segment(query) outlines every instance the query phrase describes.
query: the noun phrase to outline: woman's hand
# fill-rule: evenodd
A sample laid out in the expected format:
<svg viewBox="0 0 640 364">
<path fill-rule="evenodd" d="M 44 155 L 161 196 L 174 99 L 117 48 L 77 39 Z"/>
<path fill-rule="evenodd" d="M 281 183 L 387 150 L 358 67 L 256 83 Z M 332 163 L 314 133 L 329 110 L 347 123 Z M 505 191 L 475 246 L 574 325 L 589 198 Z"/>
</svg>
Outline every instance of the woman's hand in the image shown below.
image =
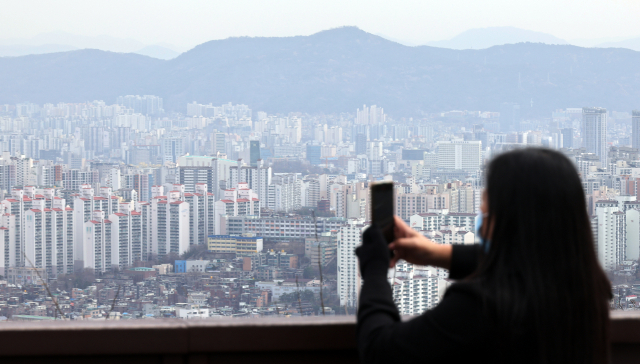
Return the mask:
<svg viewBox="0 0 640 364">
<path fill-rule="evenodd" d="M 395 232 L 396 240 L 389 245 L 389 248 L 394 251 L 394 255 L 390 262 L 390 267 L 394 267 L 399 259 L 403 259 L 408 262 L 419 265 L 429 265 L 449 269 L 451 260 L 451 253 L 452 247 L 449 245 L 443 245 L 435 243 L 409 227 L 400 217 L 394 215 L 395 223 Z"/>
<path fill-rule="evenodd" d="M 389 248 L 383 235 L 378 227 L 374 223 L 364 231 L 362 238 L 362 243 L 355 251 L 356 256 L 357 254 L 361 274 L 364 279 L 367 279 L 375 276 L 386 277 L 390 259 Z"/>
</svg>

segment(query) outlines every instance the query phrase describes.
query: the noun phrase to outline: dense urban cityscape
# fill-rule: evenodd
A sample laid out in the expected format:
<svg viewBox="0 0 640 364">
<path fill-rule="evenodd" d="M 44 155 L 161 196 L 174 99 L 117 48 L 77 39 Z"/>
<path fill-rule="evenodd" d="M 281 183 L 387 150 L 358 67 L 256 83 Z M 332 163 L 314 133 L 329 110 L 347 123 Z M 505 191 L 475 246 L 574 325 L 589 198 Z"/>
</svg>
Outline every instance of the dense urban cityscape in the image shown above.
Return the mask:
<svg viewBox="0 0 640 364">
<path fill-rule="evenodd" d="M 634 309 L 640 288 L 637 269 L 640 250 L 640 111 L 612 111 L 596 107 L 561 109 L 542 119 L 521 118 L 521 105 L 506 102 L 496 111 L 448 111 L 417 118 L 392 118 L 378 105 L 364 105 L 351 113 L 274 115 L 252 110 L 249 105 L 188 103 L 186 115 L 164 112 L 161 97 L 129 95 L 118 97 L 114 105 L 101 101 L 79 103 L 0 105 L 0 141 L 1 237 L 0 314 L 4 320 L 202 318 L 355 314 L 361 281 L 353 251 L 370 219 L 369 183 L 380 180 L 394 180 L 396 214 L 431 240 L 443 244 L 475 244 L 474 226 L 482 191 L 485 162 L 497 153 L 530 145 L 561 150 L 574 161 L 582 179 L 600 262 L 615 285 L 612 309 Z M 402 263 L 388 273 L 400 313 L 415 316 L 437 305 L 449 283 L 447 270 Z"/>
</svg>

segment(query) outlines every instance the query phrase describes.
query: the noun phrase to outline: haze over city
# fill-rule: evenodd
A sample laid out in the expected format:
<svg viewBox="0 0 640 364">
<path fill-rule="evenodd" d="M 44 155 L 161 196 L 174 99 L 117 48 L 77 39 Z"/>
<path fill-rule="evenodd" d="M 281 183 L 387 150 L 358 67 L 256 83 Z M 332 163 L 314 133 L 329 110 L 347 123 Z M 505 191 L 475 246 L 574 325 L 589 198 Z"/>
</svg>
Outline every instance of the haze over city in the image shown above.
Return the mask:
<svg viewBox="0 0 640 364">
<path fill-rule="evenodd" d="M 447 40 L 471 29 L 495 27 L 512 27 L 551 35 L 572 44 L 590 46 L 640 37 L 635 16 L 640 10 L 640 4 L 634 1 L 581 1 L 578 7 L 575 1 L 510 1 L 494 0 L 481 2 L 464 0 L 442 2 L 434 1 L 308 1 L 302 2 L 287 0 L 265 2 L 245 0 L 231 2 L 192 0 L 177 3 L 169 1 L 89 1 L 63 0 L 54 2 L 29 0 L 4 4 L 0 20 L 1 44 L 27 44 L 31 38 L 36 37 L 35 43 L 70 42 L 72 37 L 61 34 L 45 34 L 61 32 L 84 37 L 107 37 L 120 38 L 120 48 L 124 50 L 136 44 L 127 44 L 136 41 L 143 45 L 163 44 L 177 51 L 184 51 L 207 41 L 243 36 L 258 37 L 281 37 L 313 34 L 323 30 L 345 26 L 356 26 L 368 32 L 410 45 L 424 45 L 430 42 Z M 97 47 L 101 39 L 86 39 L 75 43 L 87 47 Z"/>
<path fill-rule="evenodd" d="M 0 321 L 70 321 L 250 319 L 319 316 L 355 320 L 363 279 L 355 252 L 372 221 L 372 185 L 393 182 L 393 212 L 412 232 L 440 245 L 465 246 L 484 244 L 480 231 L 488 163 L 504 153 L 533 147 L 562 153 L 579 174 L 598 261 L 613 287 L 609 310 L 638 311 L 640 242 L 640 2 L 632 1 L 341 1 L 122 1 L 25 1 L 4 3 L 0 12 Z M 400 261 L 386 276 L 398 315 L 419 316 L 439 305 L 454 282 L 449 269 Z"/>
</svg>

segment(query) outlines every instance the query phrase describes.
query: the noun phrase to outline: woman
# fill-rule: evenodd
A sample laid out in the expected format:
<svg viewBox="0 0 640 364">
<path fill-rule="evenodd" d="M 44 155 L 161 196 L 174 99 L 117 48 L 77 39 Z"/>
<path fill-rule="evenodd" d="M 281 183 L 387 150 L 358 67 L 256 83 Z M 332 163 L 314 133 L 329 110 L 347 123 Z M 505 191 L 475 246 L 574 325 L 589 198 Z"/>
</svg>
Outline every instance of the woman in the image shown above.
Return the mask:
<svg viewBox="0 0 640 364">
<path fill-rule="evenodd" d="M 580 179 L 572 163 L 560 153 L 545 149 L 523 149 L 501 154 L 489 164 L 480 217 L 483 222 L 477 232 L 483 243 L 479 245 L 437 245 L 411 229 L 396 216 L 396 240 L 388 246 L 376 226 L 372 226 L 363 233 L 363 245 L 357 249 L 363 281 L 358 312 L 358 345 L 362 361 L 368 363 L 448 362 L 527 363 L 607 363 L 609 358 L 608 329 L 609 324 L 608 301 L 612 297 L 610 284 L 597 260 L 585 199 Z M 392 292 L 387 280 L 387 268 L 394 265 L 400 258 L 414 264 L 438 266 L 450 270 L 450 278 L 460 281 L 450 286 L 438 306 L 409 321 L 402 322 L 392 299 Z M 396 254 L 390 259 L 389 248 Z"/>
</svg>

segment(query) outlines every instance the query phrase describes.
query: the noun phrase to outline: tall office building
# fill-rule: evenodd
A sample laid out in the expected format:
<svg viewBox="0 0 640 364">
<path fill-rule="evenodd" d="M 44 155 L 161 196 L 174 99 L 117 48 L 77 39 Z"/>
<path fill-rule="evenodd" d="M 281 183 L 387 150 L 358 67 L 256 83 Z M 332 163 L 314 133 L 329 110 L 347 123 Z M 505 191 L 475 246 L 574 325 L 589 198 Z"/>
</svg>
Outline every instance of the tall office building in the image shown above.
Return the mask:
<svg viewBox="0 0 640 364">
<path fill-rule="evenodd" d="M 573 143 L 573 128 L 565 128 L 561 130 L 563 144 L 563 148 L 571 149 L 574 148 Z"/>
<path fill-rule="evenodd" d="M 633 110 L 632 113 L 632 147 L 640 149 L 640 110 Z"/>
<path fill-rule="evenodd" d="M 475 170 L 479 169 L 481 165 L 481 141 L 439 141 L 437 144 L 438 168 L 445 169 L 452 169 Z"/>
<path fill-rule="evenodd" d="M 261 159 L 260 150 L 260 141 L 250 141 L 250 164 L 251 166 L 255 166 L 257 165 L 257 161 Z"/>
<path fill-rule="evenodd" d="M 601 168 L 608 169 L 607 130 L 607 112 L 605 108 L 589 107 L 582 108 L 582 130 L 583 146 L 586 150 L 587 153 L 592 153 L 596 155 L 600 158 Z"/>
</svg>

